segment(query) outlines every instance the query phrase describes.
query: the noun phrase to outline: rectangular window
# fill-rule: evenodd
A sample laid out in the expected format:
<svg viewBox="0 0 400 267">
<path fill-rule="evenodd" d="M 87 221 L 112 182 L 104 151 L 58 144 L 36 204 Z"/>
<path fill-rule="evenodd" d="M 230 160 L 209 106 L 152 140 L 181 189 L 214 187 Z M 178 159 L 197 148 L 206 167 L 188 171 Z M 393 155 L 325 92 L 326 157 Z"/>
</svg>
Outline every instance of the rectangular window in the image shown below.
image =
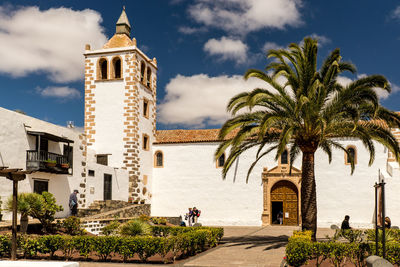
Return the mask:
<svg viewBox="0 0 400 267">
<path fill-rule="evenodd" d="M 88 172 L 88 176 L 95 176 L 95 171 L 93 170 L 89 170 Z"/>
<path fill-rule="evenodd" d="M 34 179 L 33 181 L 34 183 L 34 187 L 33 192 L 36 193 L 41 194 L 45 191 L 48 192 L 48 180 L 38 180 Z"/>
<path fill-rule="evenodd" d="M 148 151 L 149 149 L 149 136 L 145 134 L 143 134 L 143 146 L 142 146 L 144 150 Z"/>
<path fill-rule="evenodd" d="M 149 118 L 149 101 L 146 99 L 144 99 L 143 102 L 143 115 L 145 118 Z"/>
<path fill-rule="evenodd" d="M 103 155 L 99 154 L 100 155 L 96 155 L 97 161 L 97 163 L 103 165 L 108 166 L 108 156 L 107 154 Z"/>
</svg>

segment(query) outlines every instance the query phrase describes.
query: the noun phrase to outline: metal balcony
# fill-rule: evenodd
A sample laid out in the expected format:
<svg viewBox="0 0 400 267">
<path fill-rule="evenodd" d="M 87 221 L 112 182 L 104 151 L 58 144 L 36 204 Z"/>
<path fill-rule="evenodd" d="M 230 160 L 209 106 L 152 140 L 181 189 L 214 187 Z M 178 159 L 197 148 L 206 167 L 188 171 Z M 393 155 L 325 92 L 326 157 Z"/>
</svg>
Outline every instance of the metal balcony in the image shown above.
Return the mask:
<svg viewBox="0 0 400 267">
<path fill-rule="evenodd" d="M 72 164 L 68 161 L 68 157 L 63 155 L 58 154 L 45 151 L 27 150 L 26 159 L 26 168 L 27 170 L 47 172 L 51 173 L 64 174 L 68 174 Z"/>
</svg>

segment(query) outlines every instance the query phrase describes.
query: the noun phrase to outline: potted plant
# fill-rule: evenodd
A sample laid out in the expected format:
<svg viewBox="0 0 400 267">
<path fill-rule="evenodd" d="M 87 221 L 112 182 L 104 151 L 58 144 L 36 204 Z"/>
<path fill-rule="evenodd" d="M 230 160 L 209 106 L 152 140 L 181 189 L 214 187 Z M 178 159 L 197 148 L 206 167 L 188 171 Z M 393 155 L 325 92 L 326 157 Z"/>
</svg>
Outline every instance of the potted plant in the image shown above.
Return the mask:
<svg viewBox="0 0 400 267">
<path fill-rule="evenodd" d="M 45 161 L 46 165 L 46 166 L 51 167 L 55 167 L 57 164 L 56 160 L 51 160 L 49 159 Z"/>
<path fill-rule="evenodd" d="M 61 163 L 61 167 L 67 169 L 70 167 L 69 163 Z"/>
</svg>

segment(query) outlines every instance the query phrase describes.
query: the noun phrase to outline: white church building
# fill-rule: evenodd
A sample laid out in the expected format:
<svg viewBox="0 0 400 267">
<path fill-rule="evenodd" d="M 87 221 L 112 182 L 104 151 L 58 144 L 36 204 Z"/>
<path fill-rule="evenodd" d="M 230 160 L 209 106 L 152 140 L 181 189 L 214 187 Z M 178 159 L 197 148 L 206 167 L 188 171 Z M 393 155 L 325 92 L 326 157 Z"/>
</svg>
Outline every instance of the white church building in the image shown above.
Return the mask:
<svg viewBox="0 0 400 267">
<path fill-rule="evenodd" d="M 218 129 L 190 130 L 156 130 L 157 60 L 149 57 L 137 47 L 137 40 L 131 37 L 131 27 L 124 10 L 116 25 L 116 33 L 101 49 L 93 50 L 87 45 L 84 53 L 85 61 L 85 85 L 84 134 L 73 128 L 59 126 L 12 111 L 0 108 L 0 166 L 34 171 L 19 183 L 19 192 L 36 192 L 49 191 L 65 209 L 57 215 L 63 217 L 68 215 L 68 196 L 75 189 L 79 190 L 79 209 L 85 209 L 96 200 L 121 200 L 136 204 L 151 204 L 151 216 L 178 216 L 186 213 L 189 207 L 196 207 L 202 211 L 199 221 L 204 225 L 252 225 L 257 226 L 274 224 L 278 211 L 283 211 L 285 225 L 301 225 L 300 193 L 301 183 L 301 161 L 295 162 L 291 176 L 288 169 L 288 155 L 284 154 L 278 162 L 272 155 L 259 163 L 252 172 L 248 183 L 245 182 L 248 169 L 255 158 L 256 151 L 249 151 L 242 155 L 228 174 L 224 181 L 221 174 L 224 157 L 215 162 L 212 157 L 219 144 Z M 344 152 L 337 150 L 333 152 L 331 165 L 326 155 L 317 151 L 315 168 L 316 174 L 318 214 L 318 227 L 325 227 L 340 223 L 345 215 L 350 215 L 352 227 L 371 227 L 374 213 L 374 185 L 380 176 L 386 183 L 386 214 L 391 217 L 393 225 L 400 225 L 400 202 L 396 199 L 400 189 L 400 178 L 399 165 L 382 145 L 376 143 L 376 157 L 372 166 L 368 166 L 369 155 L 360 141 L 349 138 L 338 141 L 354 151 L 356 166 L 353 176 L 350 172 L 350 166 Z M 0 179 L 0 196 L 3 201 L 12 193 L 11 181 Z M 400 138 L 399 129 L 390 129 Z"/>
</svg>

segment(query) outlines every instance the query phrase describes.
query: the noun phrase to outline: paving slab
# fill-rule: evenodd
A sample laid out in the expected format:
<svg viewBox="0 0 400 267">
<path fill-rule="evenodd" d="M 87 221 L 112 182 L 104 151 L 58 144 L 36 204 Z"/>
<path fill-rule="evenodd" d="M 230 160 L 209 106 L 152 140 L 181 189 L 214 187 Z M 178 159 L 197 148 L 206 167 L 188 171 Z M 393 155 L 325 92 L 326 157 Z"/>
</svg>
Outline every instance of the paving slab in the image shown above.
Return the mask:
<svg viewBox="0 0 400 267">
<path fill-rule="evenodd" d="M 292 234 L 294 230 L 298 230 L 300 227 L 286 226 L 269 226 L 267 227 L 224 227 L 225 234 L 221 245 L 216 248 L 201 254 L 185 262 L 182 266 L 189 267 L 239 266 L 248 267 L 275 267 L 279 266 L 285 254 L 285 248 L 288 239 Z"/>
</svg>

